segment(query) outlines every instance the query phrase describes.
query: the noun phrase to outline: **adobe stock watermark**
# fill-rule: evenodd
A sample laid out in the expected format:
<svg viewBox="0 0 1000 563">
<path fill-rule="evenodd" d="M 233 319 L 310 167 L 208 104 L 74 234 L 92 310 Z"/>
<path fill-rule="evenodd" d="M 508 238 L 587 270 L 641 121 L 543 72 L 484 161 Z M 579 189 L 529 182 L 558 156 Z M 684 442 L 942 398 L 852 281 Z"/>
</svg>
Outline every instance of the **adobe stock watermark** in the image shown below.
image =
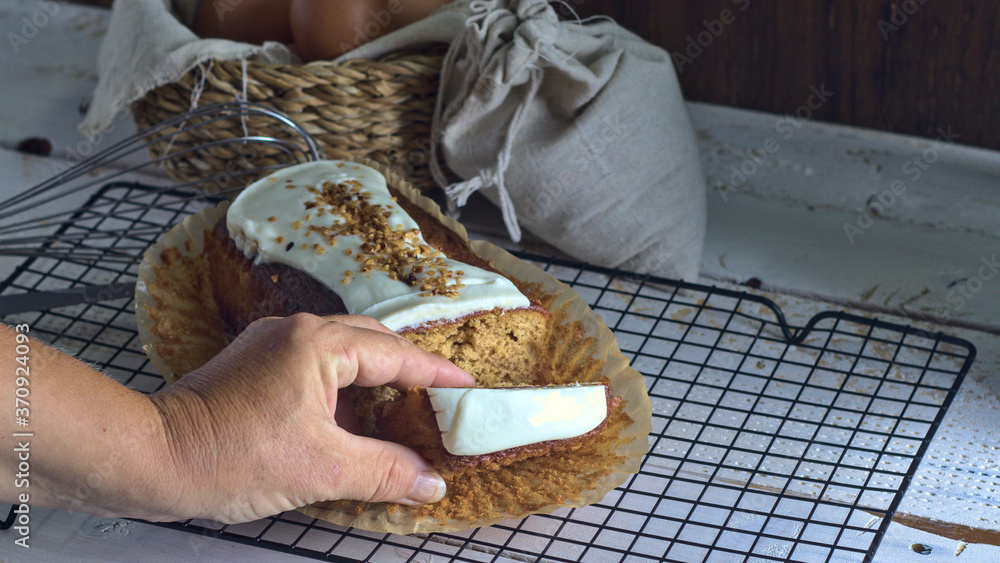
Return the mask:
<svg viewBox="0 0 1000 563">
<path fill-rule="evenodd" d="M 217 0 L 214 4 L 216 15 L 220 22 L 224 20 L 227 14 L 234 11 L 238 7 L 243 4 L 244 0 Z"/>
<path fill-rule="evenodd" d="M 843 229 L 850 244 L 854 244 L 859 237 L 863 235 L 874 226 L 877 219 L 886 216 L 888 212 L 908 190 L 910 186 L 902 180 L 898 179 L 891 182 L 889 187 L 869 197 L 864 208 L 858 209 L 858 215 L 854 222 L 847 222 L 843 224 Z M 906 161 L 901 168 L 911 184 L 918 182 L 926 171 L 938 160 L 943 152 L 947 152 L 960 136 L 949 128 L 938 128 L 938 139 L 946 144 L 942 146 L 937 145 L 928 147 L 919 154 Z"/>
<path fill-rule="evenodd" d="M 877 24 L 879 30 L 883 37 L 884 41 L 888 41 L 893 33 L 894 33 L 909 22 L 910 17 L 914 15 L 928 0 L 905 0 L 898 5 L 895 2 L 891 3 L 891 13 L 889 19 L 879 19 Z"/>
<path fill-rule="evenodd" d="M 762 168 L 766 163 L 768 156 L 778 153 L 782 147 L 782 141 L 775 137 L 770 137 L 757 149 L 749 149 L 745 151 L 748 157 L 741 162 L 730 166 L 731 173 L 727 182 L 723 182 L 721 187 L 718 191 L 723 201 L 728 202 L 728 193 L 734 193 Z M 811 86 L 809 95 L 804 103 L 798 107 L 792 115 L 783 117 L 775 122 L 774 129 L 776 134 L 784 141 L 790 140 L 805 123 L 812 119 L 814 113 L 820 109 L 834 96 L 834 92 L 827 90 L 824 83 L 818 86 Z"/>
<path fill-rule="evenodd" d="M 553 3 L 556 10 L 561 17 L 566 18 L 579 18 L 579 17 L 574 8 L 575 8 L 583 4 L 588 0 L 560 0 Z"/>
<path fill-rule="evenodd" d="M 649 281 L 655 277 L 664 277 L 672 270 L 671 265 L 674 255 L 668 252 L 646 252 L 628 262 L 629 266 L 626 266 L 630 271 L 624 275 L 623 280 L 627 282 L 642 285 Z"/>
<path fill-rule="evenodd" d="M 120 105 L 113 108 L 113 117 L 109 122 L 86 137 L 81 139 L 72 145 L 66 145 L 61 153 L 55 153 L 61 157 L 50 159 L 51 175 L 55 176 L 64 172 L 73 166 L 95 155 L 102 147 L 111 135 L 123 124 L 128 127 L 132 120 L 132 115 L 126 105 Z M 179 73 L 180 67 L 172 54 L 155 65 L 146 69 L 144 74 L 137 83 L 138 87 L 141 91 L 147 91 L 152 89 L 157 76 Z M 84 102 L 81 106 L 81 112 L 89 111 L 89 102 Z"/>
<path fill-rule="evenodd" d="M 402 12 L 405 4 L 410 4 L 413 0 L 388 0 L 384 9 L 377 11 L 373 9 L 369 12 L 370 17 L 363 26 L 354 26 L 353 30 L 354 34 L 353 43 L 341 42 L 338 48 L 343 52 L 347 52 L 380 36 L 387 30 L 393 18 Z"/>
<path fill-rule="evenodd" d="M 558 175 L 541 179 L 541 188 L 532 191 L 530 195 L 519 208 L 519 213 L 526 221 L 540 221 L 552 216 L 554 207 L 560 205 L 566 198 L 579 193 L 584 188 L 579 183 L 580 177 L 599 177 L 602 172 L 597 164 L 600 158 L 626 134 L 628 130 L 619 115 L 601 117 L 599 125 L 588 134 L 574 136 L 573 143 L 579 143 L 560 168 Z M 535 160 L 535 155 L 529 150 L 527 156 L 534 170 L 550 168 Z"/>
<path fill-rule="evenodd" d="M 966 304 L 985 288 L 988 283 L 1000 274 L 1000 263 L 995 252 L 992 256 L 982 256 L 980 260 L 981 264 L 978 268 L 976 275 L 961 280 L 957 280 L 951 283 L 946 298 L 947 307 L 944 316 L 949 319 L 953 314 L 961 312 L 965 308 Z"/>
<path fill-rule="evenodd" d="M 686 67 L 702 55 L 724 32 L 727 27 L 735 22 L 737 18 L 737 12 L 729 8 L 725 8 L 719 14 L 718 18 L 710 20 L 703 20 L 702 25 L 703 29 L 697 33 L 687 37 L 683 51 L 677 51 L 670 53 L 677 74 L 683 73 Z M 747 10 L 750 4 L 750 0 L 731 0 L 738 12 L 743 12 Z"/>
<path fill-rule="evenodd" d="M 31 360 L 32 342 L 29 338 L 30 328 L 29 324 L 19 324 L 14 326 L 15 338 L 11 346 L 14 353 L 14 365 L 4 367 L 15 375 L 14 403 L 14 420 L 19 428 L 12 433 L 13 451 L 17 459 L 16 472 L 13 476 L 13 487 L 18 490 L 13 510 L 15 518 L 12 528 L 18 536 L 13 543 L 24 548 L 30 548 L 31 516 L 30 500 L 31 466 L 31 442 L 33 431 L 31 426 L 30 389 L 32 367 L 37 367 Z"/>
<path fill-rule="evenodd" d="M 82 138 L 73 145 L 66 145 L 63 149 L 63 154 L 59 154 L 60 158 L 50 159 L 50 166 L 53 176 L 63 173 L 74 165 L 79 163 L 94 155 L 105 141 L 107 136 L 112 134 L 124 122 L 131 121 L 131 114 L 126 111 L 119 111 L 113 121 L 102 128 L 94 132 L 90 137 Z"/>
<path fill-rule="evenodd" d="M 40 30 L 46 27 L 59 12 L 61 8 L 61 2 L 54 0 L 33 0 L 37 7 L 30 15 L 24 16 L 19 20 L 20 26 L 17 32 L 11 31 L 7 33 L 7 38 L 12 50 L 16 54 L 36 36 Z"/>
</svg>

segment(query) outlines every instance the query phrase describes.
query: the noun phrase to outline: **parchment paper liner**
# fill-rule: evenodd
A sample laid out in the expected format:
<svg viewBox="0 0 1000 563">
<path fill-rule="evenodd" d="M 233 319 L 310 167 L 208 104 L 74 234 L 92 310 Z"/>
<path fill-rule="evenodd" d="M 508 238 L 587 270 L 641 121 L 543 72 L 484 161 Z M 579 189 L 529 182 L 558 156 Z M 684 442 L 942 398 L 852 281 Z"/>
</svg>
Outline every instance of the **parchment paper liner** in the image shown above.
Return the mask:
<svg viewBox="0 0 1000 563">
<path fill-rule="evenodd" d="M 504 519 L 521 518 L 531 513 L 550 513 L 563 506 L 583 506 L 598 502 L 640 468 L 641 460 L 648 450 L 648 435 L 651 429 L 651 406 L 642 376 L 630 366 L 618 347 L 616 339 L 603 321 L 577 293 L 540 269 L 514 257 L 504 250 L 484 241 L 471 241 L 470 247 L 487 260 L 492 260 L 496 269 L 509 277 L 536 285 L 543 294 L 554 296 L 550 310 L 558 312 L 560 324 L 585 337 L 592 344 L 590 357 L 575 360 L 585 362 L 595 359 L 603 362 L 594 378 L 605 377 L 611 382 L 613 394 L 625 400 L 625 411 L 634 422 L 622 434 L 617 453 L 624 459 L 611 473 L 582 493 L 576 502 L 548 505 L 529 513 L 496 515 L 474 521 L 441 521 L 431 518 L 415 518 L 407 510 L 387 511 L 388 504 L 378 504 L 358 514 L 354 503 L 331 507 L 331 503 L 319 503 L 298 509 L 304 514 L 336 524 L 378 532 L 404 534 L 454 531 L 491 525 Z M 185 373 L 200 366 L 225 346 L 224 330 L 216 309 L 202 276 L 207 276 L 201 256 L 204 231 L 211 229 L 228 208 L 228 201 L 187 218 L 147 250 L 139 269 L 136 293 L 136 313 L 140 338 L 144 351 L 170 384 L 177 380 L 176 372 Z M 467 232 L 461 224 L 443 215 L 433 201 L 423 196 L 398 176 L 376 162 L 359 161 L 384 173 L 390 185 L 467 241 Z M 175 256 L 167 268 L 161 260 L 165 250 Z"/>
</svg>

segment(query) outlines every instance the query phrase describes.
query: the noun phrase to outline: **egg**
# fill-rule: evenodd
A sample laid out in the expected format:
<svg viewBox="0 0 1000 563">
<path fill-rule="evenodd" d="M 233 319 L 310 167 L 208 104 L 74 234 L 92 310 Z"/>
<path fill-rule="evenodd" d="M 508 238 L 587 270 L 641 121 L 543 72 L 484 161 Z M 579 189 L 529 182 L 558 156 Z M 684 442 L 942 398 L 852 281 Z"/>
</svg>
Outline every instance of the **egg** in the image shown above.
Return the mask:
<svg viewBox="0 0 1000 563">
<path fill-rule="evenodd" d="M 256 44 L 260 44 L 266 41 L 275 41 L 288 44 L 293 41 L 290 23 L 290 12 L 292 0 L 202 0 L 195 16 L 193 31 L 202 38 L 217 38 Z"/>
<path fill-rule="evenodd" d="M 212 37 L 259 44 L 265 41 L 277 41 L 285 43 L 305 61 L 332 59 L 361 45 L 425 17 L 446 4 L 450 0 L 243 0 L 236 2 L 229 0 L 203 0 L 196 16 L 194 31 L 201 37 Z"/>
</svg>

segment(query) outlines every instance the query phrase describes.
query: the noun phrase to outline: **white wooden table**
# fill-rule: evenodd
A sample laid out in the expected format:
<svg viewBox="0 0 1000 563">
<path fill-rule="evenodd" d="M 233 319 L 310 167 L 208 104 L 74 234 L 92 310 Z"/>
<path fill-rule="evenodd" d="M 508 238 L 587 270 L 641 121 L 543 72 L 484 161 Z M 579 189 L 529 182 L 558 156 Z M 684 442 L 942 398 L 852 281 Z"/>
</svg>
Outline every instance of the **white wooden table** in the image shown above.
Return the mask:
<svg viewBox="0 0 1000 563">
<path fill-rule="evenodd" d="M 877 554 L 876 561 L 1000 561 L 1000 340 L 1000 276 L 986 278 L 981 267 L 1000 251 L 1000 154 L 961 146 L 961 131 L 943 131 L 946 141 L 936 142 L 813 122 L 791 122 L 782 117 L 700 104 L 689 104 L 710 185 L 708 238 L 702 264 L 703 281 L 726 286 L 756 277 L 796 325 L 823 309 L 842 308 L 968 339 L 978 347 L 978 357 L 918 471 Z M 120 119 L 94 143 L 76 132 L 80 107 L 96 82 L 96 51 L 109 19 L 107 11 L 58 3 L 59 11 L 28 41 L 0 49 L 0 199 L 49 176 L 55 158 L 73 162 L 135 130 L 129 118 Z M 33 517 L 31 550 L 23 550 L 5 542 L 1 552 L 18 561 L 89 560 L 253 560 L 263 557 L 278 561 L 295 557 L 138 523 L 38 508 Z M 0 32 L 19 33 L 24 19 L 39 9 L 31 0 L 0 0 Z M 26 137 L 47 137 L 55 148 L 48 159 L 22 155 L 11 150 Z M 501 244 L 502 227 L 473 213 L 466 215 L 472 231 Z M 931 548 L 928 556 L 915 553 L 914 543 Z"/>
</svg>

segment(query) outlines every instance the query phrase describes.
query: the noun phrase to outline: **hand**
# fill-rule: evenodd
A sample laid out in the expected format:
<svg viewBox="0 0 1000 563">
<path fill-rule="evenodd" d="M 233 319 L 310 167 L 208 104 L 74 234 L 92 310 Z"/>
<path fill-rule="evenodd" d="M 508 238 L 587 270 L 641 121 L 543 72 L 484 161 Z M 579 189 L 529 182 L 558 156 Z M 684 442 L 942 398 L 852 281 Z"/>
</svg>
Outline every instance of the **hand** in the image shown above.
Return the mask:
<svg viewBox="0 0 1000 563">
<path fill-rule="evenodd" d="M 475 383 L 469 375 L 441 357 L 420 350 L 373 319 L 357 316 L 319 317 L 301 314 L 286 318 L 268 318 L 255 322 L 214 360 L 150 397 L 163 419 L 174 481 L 180 488 L 166 513 L 179 518 L 202 517 L 228 522 L 249 521 L 319 501 L 341 499 L 412 504 L 435 502 L 445 495 L 445 483 L 416 452 L 402 446 L 352 434 L 337 421 L 351 419 L 350 403 L 337 405 L 348 385 L 372 386 L 389 385 L 401 391 L 413 386 L 471 386 Z"/>
</svg>

